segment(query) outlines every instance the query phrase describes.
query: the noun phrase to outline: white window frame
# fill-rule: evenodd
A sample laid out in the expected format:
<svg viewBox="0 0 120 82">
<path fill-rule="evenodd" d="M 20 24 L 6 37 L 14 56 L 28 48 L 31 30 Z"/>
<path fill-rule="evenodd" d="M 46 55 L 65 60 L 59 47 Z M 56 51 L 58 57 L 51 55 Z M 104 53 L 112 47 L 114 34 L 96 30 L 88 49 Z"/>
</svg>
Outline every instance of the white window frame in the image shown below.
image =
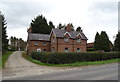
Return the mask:
<svg viewBox="0 0 120 82">
<path fill-rule="evenodd" d="M 37 46 L 38 44 L 37 40 L 35 43 L 34 41 L 34 45 Z"/>
<path fill-rule="evenodd" d="M 41 49 L 39 48 L 37 48 L 37 52 L 41 52 Z"/>
<path fill-rule="evenodd" d="M 69 42 L 69 38 L 67 37 L 65 37 L 64 40 L 64 42 Z"/>
<path fill-rule="evenodd" d="M 80 40 L 82 39 L 78 38 L 77 41 L 79 43 L 82 41 Z"/>
<path fill-rule="evenodd" d="M 43 45 L 47 45 L 47 43 L 45 42 L 43 42 Z"/>
<path fill-rule="evenodd" d="M 80 47 L 78 51 L 78 47 L 76 51 L 79 52 L 80 52 L 81 48 L 80 50 Z"/>
<path fill-rule="evenodd" d="M 66 47 L 64 48 L 64 52 L 69 52 L 69 48 Z M 68 50 L 65 49 L 67 48 Z"/>
</svg>

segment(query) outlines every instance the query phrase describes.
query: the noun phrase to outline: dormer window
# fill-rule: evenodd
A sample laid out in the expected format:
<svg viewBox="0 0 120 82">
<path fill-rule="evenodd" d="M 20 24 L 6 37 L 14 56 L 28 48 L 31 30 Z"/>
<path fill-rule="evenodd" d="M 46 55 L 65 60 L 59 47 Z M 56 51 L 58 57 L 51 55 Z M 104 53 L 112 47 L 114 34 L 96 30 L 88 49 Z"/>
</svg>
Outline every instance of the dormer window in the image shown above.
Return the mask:
<svg viewBox="0 0 120 82">
<path fill-rule="evenodd" d="M 34 45 L 37 46 L 38 44 L 38 42 L 35 42 Z"/>
<path fill-rule="evenodd" d="M 64 40 L 64 42 L 69 42 L 69 38 L 67 37 L 65 37 Z"/>
<path fill-rule="evenodd" d="M 77 40 L 78 43 L 82 41 L 81 40 L 79 37 Z"/>
</svg>

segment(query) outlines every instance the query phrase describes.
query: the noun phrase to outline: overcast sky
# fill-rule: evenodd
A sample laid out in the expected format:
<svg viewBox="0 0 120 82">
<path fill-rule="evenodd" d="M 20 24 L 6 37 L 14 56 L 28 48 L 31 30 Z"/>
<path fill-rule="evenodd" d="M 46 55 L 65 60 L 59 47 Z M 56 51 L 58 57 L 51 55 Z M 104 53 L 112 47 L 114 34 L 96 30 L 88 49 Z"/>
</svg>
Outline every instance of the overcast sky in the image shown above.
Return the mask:
<svg viewBox="0 0 120 82">
<path fill-rule="evenodd" d="M 46 18 L 48 22 L 51 21 L 52 21 L 55 26 L 58 27 L 56 26 L 60 23 L 64 24 L 73 23 L 74 27 L 76 28 L 79 26 L 81 26 L 84 32 L 88 39 L 88 42 L 93 42 L 96 34 L 96 32 L 106 31 L 107 35 L 108 33 L 109 38 L 113 43 L 114 39 L 113 37 L 117 34 L 118 28 L 118 0 L 25 0 L 27 1 L 23 0 L 1 0 L 0 6 L 0 10 L 4 15 L 6 19 L 7 23 L 7 32 L 8 38 L 12 36 L 15 36 L 19 38 L 24 38 L 22 39 L 27 40 L 27 28 L 28 28 L 30 24 L 32 19 L 34 19 L 37 15 L 41 15 L 42 14 Z"/>
</svg>

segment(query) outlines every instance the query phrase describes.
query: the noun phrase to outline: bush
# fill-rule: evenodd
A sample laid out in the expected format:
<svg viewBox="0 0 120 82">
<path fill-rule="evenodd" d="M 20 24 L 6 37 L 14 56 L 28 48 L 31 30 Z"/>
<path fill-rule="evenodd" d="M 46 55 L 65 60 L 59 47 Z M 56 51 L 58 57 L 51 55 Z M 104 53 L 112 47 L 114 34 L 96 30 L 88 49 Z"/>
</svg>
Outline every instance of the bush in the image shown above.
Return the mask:
<svg viewBox="0 0 120 82">
<path fill-rule="evenodd" d="M 112 53 L 114 52 L 108 53 L 109 52 L 105 53 L 107 52 L 103 53 L 94 53 L 96 52 L 92 53 L 64 53 L 50 52 L 46 53 L 48 52 L 32 52 L 31 56 L 32 58 L 40 61 L 44 63 L 55 64 L 63 64 L 70 63 L 81 62 L 96 61 L 106 60 L 111 59 L 120 58 L 120 53 L 116 52 Z"/>
<path fill-rule="evenodd" d="M 87 48 L 87 51 L 95 51 L 95 49 L 93 48 Z"/>
</svg>

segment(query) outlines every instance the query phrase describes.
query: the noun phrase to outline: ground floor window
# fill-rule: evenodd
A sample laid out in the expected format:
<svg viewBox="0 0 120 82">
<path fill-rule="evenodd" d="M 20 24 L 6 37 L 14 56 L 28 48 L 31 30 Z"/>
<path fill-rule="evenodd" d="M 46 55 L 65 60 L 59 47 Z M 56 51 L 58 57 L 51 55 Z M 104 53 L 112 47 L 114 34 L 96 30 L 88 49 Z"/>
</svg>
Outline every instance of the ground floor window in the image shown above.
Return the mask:
<svg viewBox="0 0 120 82">
<path fill-rule="evenodd" d="M 52 52 L 55 52 L 55 50 L 53 46 L 52 48 Z"/>
<path fill-rule="evenodd" d="M 38 47 L 37 52 L 41 52 L 41 49 L 39 48 Z"/>
<path fill-rule="evenodd" d="M 45 52 L 48 50 L 44 49 L 42 50 Z"/>
<path fill-rule="evenodd" d="M 65 52 L 69 52 L 69 48 L 65 48 L 64 51 Z"/>
<path fill-rule="evenodd" d="M 77 52 L 80 52 L 80 48 L 77 48 Z"/>
</svg>

